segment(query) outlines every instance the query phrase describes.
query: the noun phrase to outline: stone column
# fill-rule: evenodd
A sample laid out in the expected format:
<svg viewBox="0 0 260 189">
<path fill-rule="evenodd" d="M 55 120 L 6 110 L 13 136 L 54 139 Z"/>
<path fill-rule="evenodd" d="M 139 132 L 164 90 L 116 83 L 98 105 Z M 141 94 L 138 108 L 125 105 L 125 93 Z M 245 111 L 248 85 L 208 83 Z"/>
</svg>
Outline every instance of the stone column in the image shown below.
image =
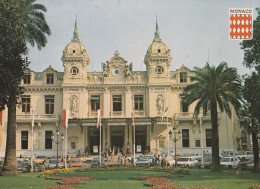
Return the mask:
<svg viewBox="0 0 260 189">
<path fill-rule="evenodd" d="M 103 115 L 104 113 L 103 117 L 108 118 L 106 117 L 110 117 L 110 111 L 111 107 L 110 109 L 111 103 L 110 94 L 108 88 L 104 88 L 103 99 L 103 103 L 102 101 L 103 107 Z"/>
<path fill-rule="evenodd" d="M 127 117 L 131 117 L 132 107 L 133 102 L 132 104 L 131 94 L 131 90 L 130 87 L 128 87 L 126 88 L 125 99 L 125 104 L 124 102 L 125 106 L 125 116 Z"/>
</svg>

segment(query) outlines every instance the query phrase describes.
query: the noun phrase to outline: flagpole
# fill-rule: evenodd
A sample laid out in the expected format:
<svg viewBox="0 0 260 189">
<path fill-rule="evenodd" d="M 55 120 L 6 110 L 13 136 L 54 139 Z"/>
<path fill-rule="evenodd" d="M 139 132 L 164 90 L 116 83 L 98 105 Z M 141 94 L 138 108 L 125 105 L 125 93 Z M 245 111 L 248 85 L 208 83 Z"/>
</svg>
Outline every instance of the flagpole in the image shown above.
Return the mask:
<svg viewBox="0 0 260 189">
<path fill-rule="evenodd" d="M 134 150 L 134 159 L 133 162 L 135 167 L 135 123 L 133 123 L 134 135 L 134 143 L 133 141 L 134 148 L 133 146 Z"/>
<path fill-rule="evenodd" d="M 169 153 L 170 155 L 169 150 L 169 145 L 170 147 L 169 143 L 170 144 L 169 138 L 169 134 L 167 134 L 168 138 L 168 159 L 169 157 Z M 166 133 L 169 133 L 168 120 L 168 115 L 167 118 L 167 126 L 168 132 Z"/>
<path fill-rule="evenodd" d="M 31 128 L 32 132 L 31 139 L 31 146 L 32 144 L 31 149 L 31 167 L 30 172 L 33 173 L 33 169 L 34 171 L 33 166 L 33 144 L 34 146 L 33 141 L 33 134 L 34 120 L 34 115 L 35 109 L 33 106 L 31 110 L 32 112 L 32 121 L 31 126 L 32 130 Z"/>
<path fill-rule="evenodd" d="M 200 123 L 200 127 L 201 137 L 201 152 L 202 156 L 201 163 L 203 166 L 203 160 L 204 156 L 203 151 L 203 140 L 202 127 L 202 115 L 200 115 L 200 121 L 199 119 Z"/>
<path fill-rule="evenodd" d="M 101 167 L 101 126 L 103 125 L 101 124 L 101 120 L 100 120 L 100 145 L 99 145 L 99 163 L 100 163 L 100 167 Z M 100 118 L 101 119 L 101 118 Z"/>
<path fill-rule="evenodd" d="M 66 135 L 65 142 L 65 169 L 67 169 L 67 124 L 66 122 L 65 129 L 65 137 Z"/>
</svg>

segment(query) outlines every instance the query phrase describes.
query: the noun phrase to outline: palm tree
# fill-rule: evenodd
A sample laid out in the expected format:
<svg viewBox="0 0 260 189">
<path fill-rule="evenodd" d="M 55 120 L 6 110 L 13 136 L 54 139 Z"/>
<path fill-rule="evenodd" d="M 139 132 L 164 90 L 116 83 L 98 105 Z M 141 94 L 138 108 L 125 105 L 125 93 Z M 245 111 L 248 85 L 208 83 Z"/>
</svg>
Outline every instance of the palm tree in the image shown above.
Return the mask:
<svg viewBox="0 0 260 189">
<path fill-rule="evenodd" d="M 242 95 L 241 94 L 241 81 L 237 72 L 235 68 L 229 68 L 225 62 L 221 62 L 217 67 L 211 66 L 207 63 L 204 68 L 195 67 L 194 74 L 190 79 L 193 83 L 187 86 L 184 90 L 184 96 L 183 101 L 189 105 L 195 102 L 196 104 L 194 111 L 194 116 L 198 116 L 202 108 L 204 114 L 206 114 L 209 105 L 211 112 L 212 138 L 212 171 L 221 171 L 219 153 L 219 145 L 218 122 L 218 107 L 221 112 L 226 112 L 229 117 L 231 117 L 231 104 L 237 113 L 241 105 L 240 103 Z"/>
<path fill-rule="evenodd" d="M 49 27 L 46 22 L 43 12 L 46 12 L 46 9 L 43 5 L 35 3 L 35 0 L 2 0 L 0 1 L 3 11 L 8 11 L 14 16 L 11 18 L 15 18 L 19 21 L 15 21 L 15 19 L 9 20 L 14 23 L 14 27 L 7 26 L 12 34 L 16 33 L 18 37 L 18 35 L 23 37 L 23 39 L 18 41 L 20 46 L 21 41 L 25 46 L 28 41 L 33 47 L 36 43 L 39 50 L 46 45 L 47 42 L 46 35 L 50 35 L 50 31 Z M 5 95 L 6 95 L 8 100 L 5 101 L 8 108 L 8 120 L 7 133 L 6 148 L 4 165 L 2 169 L 1 175 L 13 176 L 18 174 L 17 170 L 16 155 L 16 112 L 17 98 L 22 91 L 21 87 L 19 86 L 21 79 L 24 74 L 24 70 L 27 62 L 23 60 L 22 55 L 26 53 L 26 47 L 25 51 L 10 51 L 10 57 L 19 57 L 17 61 L 6 61 L 9 63 L 6 67 L 11 74 L 13 82 L 6 83 L 11 90 L 8 90 Z M 10 38 L 10 43 L 14 48 L 16 45 L 16 41 Z M 16 74 L 12 72 L 16 71 Z"/>
</svg>

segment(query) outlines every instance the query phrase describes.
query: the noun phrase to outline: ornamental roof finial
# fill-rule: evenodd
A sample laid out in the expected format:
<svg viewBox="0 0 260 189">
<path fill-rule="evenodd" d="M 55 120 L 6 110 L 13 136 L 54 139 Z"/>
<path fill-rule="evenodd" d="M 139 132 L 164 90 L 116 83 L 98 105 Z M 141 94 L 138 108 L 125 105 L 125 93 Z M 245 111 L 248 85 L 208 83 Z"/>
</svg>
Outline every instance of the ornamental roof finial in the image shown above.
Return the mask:
<svg viewBox="0 0 260 189">
<path fill-rule="evenodd" d="M 72 41 L 79 41 L 79 36 L 77 26 L 77 16 L 76 14 L 75 26 L 73 34 L 73 38 Z"/>
<path fill-rule="evenodd" d="M 158 24 L 157 21 L 157 14 L 156 17 L 156 30 L 154 34 L 155 35 L 154 40 L 155 41 L 161 41 L 160 37 Z"/>
<path fill-rule="evenodd" d="M 117 49 L 114 54 L 115 57 L 118 57 L 120 53 L 119 53 Z"/>
</svg>

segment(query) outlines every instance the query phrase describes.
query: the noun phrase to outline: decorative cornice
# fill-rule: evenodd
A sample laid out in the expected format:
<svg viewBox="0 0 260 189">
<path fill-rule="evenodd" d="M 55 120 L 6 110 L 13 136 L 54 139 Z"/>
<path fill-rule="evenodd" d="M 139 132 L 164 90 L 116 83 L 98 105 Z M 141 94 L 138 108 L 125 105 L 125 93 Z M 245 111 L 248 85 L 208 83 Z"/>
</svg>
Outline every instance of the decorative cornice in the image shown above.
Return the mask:
<svg viewBox="0 0 260 189">
<path fill-rule="evenodd" d="M 59 87 L 24 87 L 26 92 L 62 92 L 63 88 Z"/>
</svg>

